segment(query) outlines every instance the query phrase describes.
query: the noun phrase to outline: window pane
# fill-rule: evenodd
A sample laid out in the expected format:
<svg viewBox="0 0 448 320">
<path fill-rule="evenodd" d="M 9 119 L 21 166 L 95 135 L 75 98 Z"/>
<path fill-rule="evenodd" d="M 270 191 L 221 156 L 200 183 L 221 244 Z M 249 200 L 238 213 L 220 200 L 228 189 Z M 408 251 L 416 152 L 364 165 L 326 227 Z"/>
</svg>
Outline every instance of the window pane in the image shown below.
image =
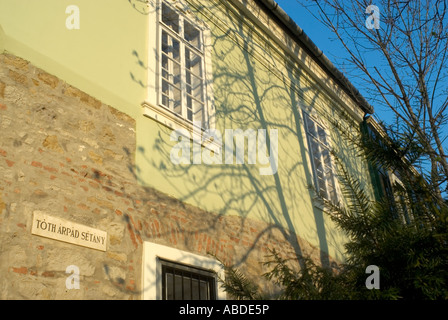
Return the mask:
<svg viewBox="0 0 448 320">
<path fill-rule="evenodd" d="M 194 99 L 190 96 L 187 96 L 187 104 L 188 120 L 192 121 L 199 122 L 203 125 L 205 120 L 204 113 L 204 104 Z"/>
<path fill-rule="evenodd" d="M 192 97 L 187 97 L 188 104 L 187 105 L 187 119 L 191 121 L 193 121 L 193 112 L 192 110 L 193 106 L 192 108 L 193 100 L 190 98 Z"/>
<path fill-rule="evenodd" d="M 318 135 L 320 142 L 326 146 L 328 145 L 327 142 L 326 131 L 325 133 L 324 129 L 319 126 L 318 127 Z"/>
<path fill-rule="evenodd" d="M 169 59 L 167 55 L 163 54 L 162 55 L 162 69 L 169 70 Z"/>
<path fill-rule="evenodd" d="M 321 163 L 320 157 L 313 157 L 315 170 L 321 175 L 322 169 L 322 161 Z"/>
<path fill-rule="evenodd" d="M 173 274 L 169 273 L 166 273 L 166 280 L 165 278 L 166 284 L 165 288 L 166 292 L 166 299 L 168 300 L 172 300 L 174 299 L 173 288 Z"/>
<path fill-rule="evenodd" d="M 187 277 L 184 277 L 183 280 L 183 289 L 184 295 L 183 299 L 186 300 L 191 300 L 191 293 L 192 295 L 191 288 L 191 278 Z"/>
<path fill-rule="evenodd" d="M 333 182 L 333 180 L 332 179 L 330 184 L 329 182 L 329 188 L 328 186 L 329 192 L 329 197 L 332 202 L 337 203 L 337 195 L 335 186 Z"/>
<path fill-rule="evenodd" d="M 309 132 L 309 121 L 310 121 L 309 117 L 307 113 L 303 112 L 304 121 L 305 129 L 306 132 Z"/>
<path fill-rule="evenodd" d="M 169 97 L 164 94 L 162 94 L 162 105 L 168 108 L 169 108 Z"/>
<path fill-rule="evenodd" d="M 208 287 L 208 286 L 207 282 L 203 281 L 200 281 L 200 300 L 209 300 Z"/>
<path fill-rule="evenodd" d="M 170 28 L 174 31 L 174 32 L 179 33 L 179 16 L 177 13 L 164 3 L 162 5 L 162 21 Z"/>
<path fill-rule="evenodd" d="M 178 62 L 180 62 L 180 42 L 172 37 L 166 32 L 162 30 L 162 52 L 168 57 Z"/>
<path fill-rule="evenodd" d="M 194 278 L 192 280 L 192 299 L 194 300 L 198 300 L 199 298 L 199 280 Z"/>
<path fill-rule="evenodd" d="M 167 64 L 167 68 L 162 68 L 162 77 L 170 83 L 174 85 L 175 87 L 180 88 L 180 81 L 181 77 L 180 70 L 180 65 L 177 63 L 173 61 L 169 61 Z"/>
<path fill-rule="evenodd" d="M 202 78 L 202 58 L 198 55 L 196 54 L 192 51 L 186 48 L 185 53 L 185 59 L 186 69 L 196 76 Z"/>
<path fill-rule="evenodd" d="M 201 50 L 201 48 L 200 31 L 187 21 L 185 19 L 184 24 L 184 37 L 187 42 L 198 49 Z"/>
<path fill-rule="evenodd" d="M 330 153 L 326 148 L 322 153 L 322 157 L 323 161 L 326 166 L 331 167 L 331 160 Z"/>
<path fill-rule="evenodd" d="M 327 199 L 328 199 L 327 194 L 327 190 L 326 186 L 325 181 L 322 176 L 318 176 L 320 177 L 317 177 L 318 185 L 319 194 L 323 197 Z"/>
<path fill-rule="evenodd" d="M 181 69 L 180 65 L 163 54 L 162 57 L 162 77 L 170 83 L 175 85 L 178 88 L 180 88 L 181 82 Z"/>
<path fill-rule="evenodd" d="M 313 120 L 307 115 L 309 114 L 304 113 L 305 123 L 306 130 L 312 137 L 317 138 L 315 124 Z"/>
<path fill-rule="evenodd" d="M 187 79 L 186 84 L 186 89 L 188 94 L 201 102 L 203 102 L 204 97 L 203 96 L 203 84 L 202 80 L 194 76 L 188 72 L 187 71 L 186 77 Z"/>
<path fill-rule="evenodd" d="M 175 274 L 174 293 L 174 300 L 182 300 L 183 298 L 182 282 L 182 278 L 181 275 L 177 274 Z"/>
<path fill-rule="evenodd" d="M 162 82 L 162 104 L 166 107 L 175 112 L 179 114 L 181 114 L 181 91 L 177 88 L 171 84 L 164 80 Z"/>
<path fill-rule="evenodd" d="M 311 155 L 314 157 L 320 158 L 320 149 L 319 145 L 315 139 L 311 138 L 310 137 L 309 142 Z"/>
</svg>

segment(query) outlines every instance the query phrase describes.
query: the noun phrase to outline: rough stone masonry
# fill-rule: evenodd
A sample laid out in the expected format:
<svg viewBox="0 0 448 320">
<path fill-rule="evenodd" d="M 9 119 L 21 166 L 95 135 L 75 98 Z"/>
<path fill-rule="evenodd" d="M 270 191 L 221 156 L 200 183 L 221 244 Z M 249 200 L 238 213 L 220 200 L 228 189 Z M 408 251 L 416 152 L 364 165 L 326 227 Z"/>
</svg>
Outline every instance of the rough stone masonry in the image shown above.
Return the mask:
<svg viewBox="0 0 448 320">
<path fill-rule="evenodd" d="M 142 241 L 150 241 L 203 255 L 210 252 L 226 263 L 241 262 L 247 273 L 255 277 L 262 273 L 261 262 L 271 248 L 286 253 L 293 251 L 288 232 L 261 222 L 234 216 L 220 216 L 183 203 L 156 190 L 139 185 L 134 169 L 135 135 L 136 130 L 134 119 L 33 65 L 20 57 L 5 53 L 0 56 L 0 299 L 141 299 Z M 106 231 L 108 237 L 106 251 L 100 251 L 31 234 L 32 215 L 36 211 Z M 66 267 L 76 264 L 80 270 L 80 290 L 66 289 Z M 306 242 L 299 239 L 301 250 L 313 250 Z M 314 252 L 317 258 L 319 254 L 317 248 Z"/>
</svg>

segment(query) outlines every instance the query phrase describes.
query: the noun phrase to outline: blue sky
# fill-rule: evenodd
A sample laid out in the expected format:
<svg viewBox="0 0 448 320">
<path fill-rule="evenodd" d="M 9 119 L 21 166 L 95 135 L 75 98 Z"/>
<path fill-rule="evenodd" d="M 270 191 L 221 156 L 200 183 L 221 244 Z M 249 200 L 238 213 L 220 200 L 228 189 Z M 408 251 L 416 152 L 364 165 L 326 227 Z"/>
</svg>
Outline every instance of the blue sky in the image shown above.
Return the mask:
<svg viewBox="0 0 448 320">
<path fill-rule="evenodd" d="M 332 33 L 319 21 L 295 0 L 275 0 L 280 6 L 297 24 L 324 53 L 333 63 L 337 67 L 342 71 L 340 66 L 342 61 L 341 57 L 345 57 L 345 50 Z M 372 104 L 375 110 L 375 117 L 386 122 L 393 118 L 391 111 L 383 109 L 369 101 L 367 96 L 365 96 L 368 102 Z M 356 84 L 356 80 L 345 72 L 346 77 L 362 92 L 362 88 Z"/>
<path fill-rule="evenodd" d="M 330 41 L 331 35 L 329 30 L 324 26 L 315 18 L 304 8 L 295 0 L 275 0 L 280 6 L 297 24 L 301 28 L 305 31 L 305 32 L 320 49 L 331 59 L 331 57 L 328 53 L 328 49 L 331 48 L 333 49 L 330 51 L 337 50 L 337 45 L 335 49 L 335 44 L 340 45 L 335 41 Z"/>
</svg>

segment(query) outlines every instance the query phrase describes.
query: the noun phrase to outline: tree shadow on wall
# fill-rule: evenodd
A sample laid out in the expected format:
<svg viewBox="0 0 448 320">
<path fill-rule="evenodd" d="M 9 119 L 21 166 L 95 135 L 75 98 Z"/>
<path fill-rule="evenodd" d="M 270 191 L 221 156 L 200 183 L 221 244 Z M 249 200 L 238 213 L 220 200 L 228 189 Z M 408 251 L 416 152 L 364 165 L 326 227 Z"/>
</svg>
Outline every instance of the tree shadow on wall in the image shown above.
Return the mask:
<svg viewBox="0 0 448 320">
<path fill-rule="evenodd" d="M 142 14 L 147 15 L 150 13 L 150 7 L 148 4 L 148 0 L 128 0 L 129 4 L 137 11 Z"/>
<path fill-rule="evenodd" d="M 295 256 L 300 257 L 309 253 L 301 239 L 308 237 L 312 229 L 317 235 L 320 262 L 327 267 L 331 264 L 328 254 L 329 247 L 328 242 L 334 235 L 326 229 L 323 211 L 310 204 L 314 197 L 314 191 L 309 188 L 313 183 L 303 128 L 302 114 L 299 105 L 318 109 L 322 95 L 319 87 L 313 84 L 297 63 L 290 57 L 291 53 L 270 42 L 249 22 L 240 18 L 244 14 L 230 4 L 223 4 L 218 8 L 211 5 L 191 9 L 208 24 L 212 31 L 212 43 L 210 49 L 212 53 L 214 102 L 217 129 L 223 133 L 225 129 L 259 129 L 278 129 L 278 172 L 273 175 L 263 176 L 259 174 L 259 166 L 247 164 L 247 157 L 245 164 L 217 164 L 213 165 L 197 164 L 176 165 L 171 162 L 170 155 L 174 143 L 169 141 L 172 130 L 162 125 L 158 124 L 158 136 L 154 137 L 154 143 L 137 146 L 137 154 L 155 170 L 161 172 L 171 187 L 178 195 L 178 201 L 195 204 L 200 207 L 206 197 L 216 199 L 213 214 L 205 218 L 202 229 L 188 230 L 177 221 L 178 228 L 184 232 L 184 246 L 188 248 L 194 235 L 212 229 L 222 233 L 244 234 L 244 230 L 251 226 L 254 217 L 268 224 L 264 229 L 259 230 L 255 240 L 233 264 L 237 266 L 248 260 L 250 255 L 266 238 L 279 233 L 291 247 Z M 234 215 L 240 217 L 237 228 L 223 227 L 222 218 Z M 129 168 L 141 183 L 147 182 L 145 173 L 138 164 Z M 132 53 L 140 67 L 148 69 L 138 52 L 133 49 Z M 131 80 L 142 87 L 147 87 L 146 82 L 135 78 L 131 72 Z M 307 211 L 312 210 L 312 221 L 306 217 Z M 268 151 L 271 142 L 267 134 Z M 161 161 L 155 161 L 154 152 Z M 232 17 L 223 22 L 224 17 Z M 245 153 L 247 156 L 247 140 Z M 214 14 L 217 9 L 220 14 Z M 333 117 L 334 113 L 326 116 Z"/>
</svg>

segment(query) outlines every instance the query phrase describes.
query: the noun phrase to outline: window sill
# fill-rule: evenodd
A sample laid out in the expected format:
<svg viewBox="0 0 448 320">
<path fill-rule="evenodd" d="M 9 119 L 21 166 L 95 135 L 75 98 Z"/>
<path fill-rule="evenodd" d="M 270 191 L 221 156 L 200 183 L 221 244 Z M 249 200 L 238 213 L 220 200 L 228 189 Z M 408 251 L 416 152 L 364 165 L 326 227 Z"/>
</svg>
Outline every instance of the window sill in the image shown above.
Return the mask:
<svg viewBox="0 0 448 320">
<path fill-rule="evenodd" d="M 190 136 L 186 136 L 194 142 L 201 142 L 201 146 L 217 154 L 221 154 L 222 150 L 222 142 L 213 141 L 213 140 L 209 138 L 203 139 L 203 132 L 208 130 L 201 128 L 197 128 L 190 122 L 184 119 L 172 112 L 163 107 L 154 105 L 146 101 L 142 103 L 143 111 L 143 115 L 154 120 L 171 129 L 174 130 L 184 129 L 190 133 Z"/>
</svg>

